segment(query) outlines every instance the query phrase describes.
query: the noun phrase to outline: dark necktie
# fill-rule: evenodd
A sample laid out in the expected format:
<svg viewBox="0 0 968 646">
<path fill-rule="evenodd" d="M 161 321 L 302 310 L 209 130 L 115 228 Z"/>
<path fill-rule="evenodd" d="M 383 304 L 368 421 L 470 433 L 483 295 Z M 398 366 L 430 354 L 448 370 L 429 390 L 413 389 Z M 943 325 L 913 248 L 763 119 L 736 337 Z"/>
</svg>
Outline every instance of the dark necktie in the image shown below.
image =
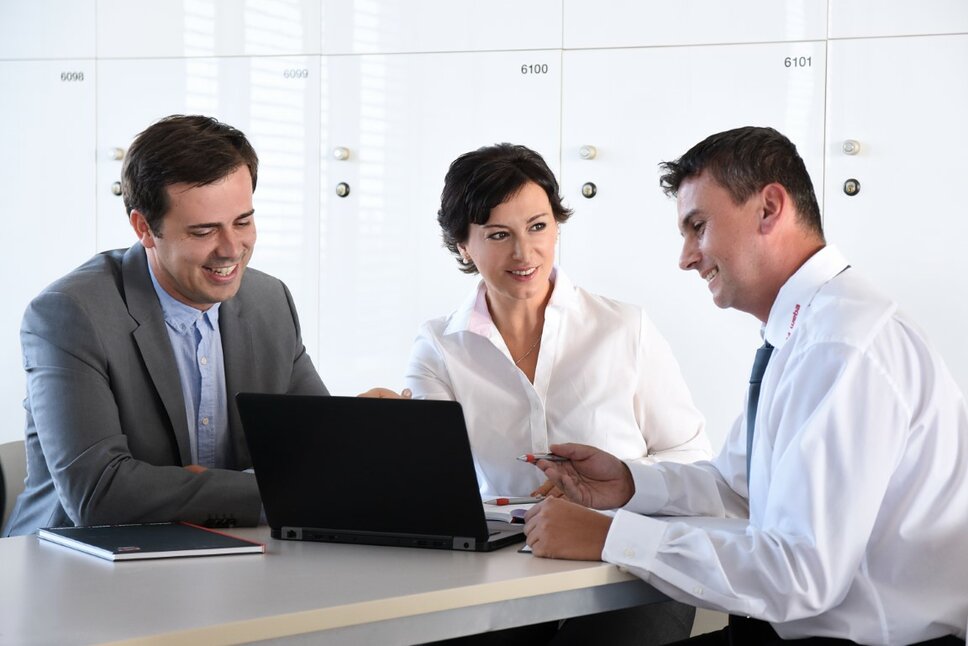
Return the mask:
<svg viewBox="0 0 968 646">
<path fill-rule="evenodd" d="M 757 350 L 749 382 L 749 387 L 747 409 L 747 451 L 746 455 L 747 483 L 749 487 L 750 466 L 754 432 L 754 428 L 761 382 L 774 347 L 764 340 L 764 345 Z"/>
</svg>

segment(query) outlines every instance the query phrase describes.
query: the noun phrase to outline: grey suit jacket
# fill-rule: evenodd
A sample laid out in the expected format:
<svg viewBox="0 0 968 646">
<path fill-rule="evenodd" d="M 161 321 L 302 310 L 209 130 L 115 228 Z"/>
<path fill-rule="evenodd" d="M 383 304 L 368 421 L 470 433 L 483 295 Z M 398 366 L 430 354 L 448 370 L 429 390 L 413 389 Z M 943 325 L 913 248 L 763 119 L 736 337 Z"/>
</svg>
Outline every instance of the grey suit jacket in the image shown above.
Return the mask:
<svg viewBox="0 0 968 646">
<path fill-rule="evenodd" d="M 221 305 L 219 316 L 229 401 L 230 467 L 193 475 L 181 467 L 191 463 L 190 441 L 179 376 L 160 305 L 149 276 L 145 251 L 139 243 L 130 248 L 102 253 L 45 289 L 26 309 L 21 330 L 24 365 L 27 374 L 26 423 L 27 481 L 6 529 L 8 535 L 30 534 L 39 527 L 181 520 L 219 525 L 255 525 L 262 509 L 254 475 L 240 471 L 252 466 L 233 396 L 237 392 L 328 394 L 304 347 L 291 295 L 281 281 L 252 269 L 246 269 L 238 295 Z"/>
</svg>

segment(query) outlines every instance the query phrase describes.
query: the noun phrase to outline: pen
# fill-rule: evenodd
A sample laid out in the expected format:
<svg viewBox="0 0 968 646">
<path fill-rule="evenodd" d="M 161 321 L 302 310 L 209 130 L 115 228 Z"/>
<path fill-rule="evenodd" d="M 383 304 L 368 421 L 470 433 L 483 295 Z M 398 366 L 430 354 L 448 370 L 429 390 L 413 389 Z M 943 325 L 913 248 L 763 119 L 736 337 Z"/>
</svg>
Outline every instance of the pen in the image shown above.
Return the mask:
<svg viewBox="0 0 968 646">
<path fill-rule="evenodd" d="M 555 462 L 564 462 L 569 460 L 567 458 L 550 453 L 541 453 L 537 454 L 525 454 L 517 457 L 516 459 L 522 461 L 530 463 L 535 463 L 540 460 L 545 460 Z"/>
<path fill-rule="evenodd" d="M 530 504 L 539 502 L 543 500 L 543 497 L 500 497 L 494 499 L 483 501 L 487 504 L 501 506 L 521 504 Z"/>
</svg>

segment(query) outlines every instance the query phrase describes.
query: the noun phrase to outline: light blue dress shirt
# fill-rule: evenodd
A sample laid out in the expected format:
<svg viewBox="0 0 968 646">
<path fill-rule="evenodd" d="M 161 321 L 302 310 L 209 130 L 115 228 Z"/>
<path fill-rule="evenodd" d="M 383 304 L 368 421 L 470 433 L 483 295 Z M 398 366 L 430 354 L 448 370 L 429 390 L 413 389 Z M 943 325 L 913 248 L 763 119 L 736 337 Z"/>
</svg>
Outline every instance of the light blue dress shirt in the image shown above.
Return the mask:
<svg viewBox="0 0 968 646">
<path fill-rule="evenodd" d="M 159 298 L 180 377 L 190 437 L 192 462 L 208 468 L 225 468 L 228 452 L 228 416 L 223 353 L 218 320 L 220 304 L 216 303 L 208 310 L 204 312 L 177 301 L 160 286 L 149 264 L 149 273 L 155 290 Z"/>
</svg>

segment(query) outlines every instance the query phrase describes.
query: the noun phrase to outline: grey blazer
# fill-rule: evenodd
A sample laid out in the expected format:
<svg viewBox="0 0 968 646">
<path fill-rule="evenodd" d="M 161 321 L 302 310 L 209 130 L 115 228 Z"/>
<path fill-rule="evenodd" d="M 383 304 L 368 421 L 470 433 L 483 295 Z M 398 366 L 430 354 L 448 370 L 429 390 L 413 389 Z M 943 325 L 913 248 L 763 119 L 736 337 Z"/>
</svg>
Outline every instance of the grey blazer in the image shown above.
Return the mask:
<svg viewBox="0 0 968 646">
<path fill-rule="evenodd" d="M 20 332 L 27 381 L 26 414 L 27 480 L 6 529 L 7 535 L 29 534 L 39 527 L 181 520 L 225 526 L 258 524 L 261 506 L 254 475 L 240 471 L 252 467 L 233 396 L 242 391 L 281 393 L 328 394 L 304 347 L 291 294 L 280 280 L 247 268 L 238 295 L 220 306 L 219 319 L 229 400 L 230 467 L 193 475 L 181 467 L 191 463 L 190 442 L 180 382 L 162 311 L 149 276 L 145 251 L 141 244 L 100 254 L 45 289 L 27 308 Z"/>
</svg>

